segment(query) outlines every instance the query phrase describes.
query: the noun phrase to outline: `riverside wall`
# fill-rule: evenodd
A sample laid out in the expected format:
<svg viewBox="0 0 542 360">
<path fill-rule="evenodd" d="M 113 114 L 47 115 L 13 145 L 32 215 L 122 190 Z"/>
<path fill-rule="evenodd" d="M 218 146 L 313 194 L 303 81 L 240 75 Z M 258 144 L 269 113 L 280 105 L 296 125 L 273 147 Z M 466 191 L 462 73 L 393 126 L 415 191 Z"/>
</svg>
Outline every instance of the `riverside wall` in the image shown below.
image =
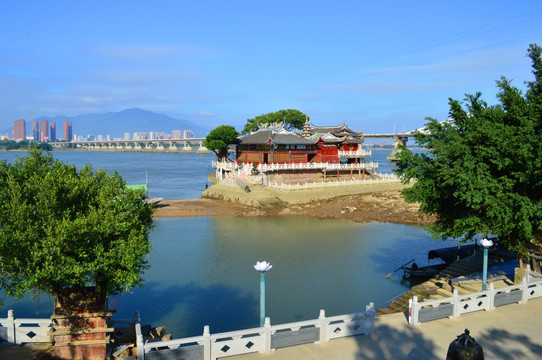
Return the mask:
<svg viewBox="0 0 542 360">
<path fill-rule="evenodd" d="M 243 205 L 259 208 L 268 208 L 286 205 L 303 204 L 321 200 L 325 200 L 343 196 L 364 194 L 377 192 L 394 191 L 398 191 L 410 186 L 397 182 L 370 183 L 340 187 L 331 187 L 323 189 L 308 189 L 292 191 L 284 191 L 266 187 L 258 186 L 249 186 L 249 193 L 239 186 L 233 184 L 227 185 L 219 183 L 211 186 L 201 194 L 203 198 L 223 200 Z"/>
</svg>

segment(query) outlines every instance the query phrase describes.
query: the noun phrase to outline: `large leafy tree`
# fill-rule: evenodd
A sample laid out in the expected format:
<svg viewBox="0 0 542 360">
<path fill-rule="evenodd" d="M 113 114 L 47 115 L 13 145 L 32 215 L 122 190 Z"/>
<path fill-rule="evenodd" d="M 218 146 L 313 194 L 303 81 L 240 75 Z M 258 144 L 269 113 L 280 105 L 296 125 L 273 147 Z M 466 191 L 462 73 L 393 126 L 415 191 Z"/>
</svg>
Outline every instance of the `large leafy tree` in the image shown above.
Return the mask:
<svg viewBox="0 0 542 360">
<path fill-rule="evenodd" d="M 281 124 L 286 130 L 290 131 L 294 129 L 302 129 L 306 119 L 306 115 L 299 110 L 287 109 L 258 116 L 252 119 L 248 119 L 242 132 L 245 135 L 250 133 L 256 131 L 263 126 L 267 126 L 273 124 Z"/>
<path fill-rule="evenodd" d="M 63 307 L 69 308 L 74 294 L 81 294 L 92 288 L 97 301 L 115 293 L 122 293 L 142 283 L 142 273 L 147 267 L 147 256 L 150 250 L 149 233 L 152 227 L 152 205 L 147 202 L 147 196 L 144 191 L 127 189 L 124 180 L 115 172 L 112 176 L 105 171 L 94 171 L 89 164 L 79 170 L 74 166 L 57 161 L 50 154 L 35 148 L 28 151 L 27 157 L 19 157 L 12 163 L 0 161 L 0 286 L 9 295 L 19 297 L 26 292 L 43 292 L 53 295 Z"/>
<path fill-rule="evenodd" d="M 532 61 L 534 81 L 528 82 L 525 95 L 504 77 L 497 81 L 499 105 L 490 106 L 481 99 L 481 94 L 467 95 L 464 103 L 450 99 L 450 116 L 453 121 L 440 123 L 431 117 L 423 132 L 418 132 L 415 136 L 417 143 L 429 150 L 424 154 L 415 154 L 405 151 L 399 153 L 398 172 L 404 181 L 415 180 L 412 187 L 405 189 L 403 193 L 407 202 L 419 202 L 421 213 L 436 214 L 439 220 L 429 229 L 435 237 L 463 237 L 470 238 L 475 234 L 495 234 L 512 250 L 525 254 L 534 247 L 540 247 L 542 236 L 542 51 L 539 45 L 530 45 L 528 55 Z"/>
<path fill-rule="evenodd" d="M 235 128 L 231 126 L 227 125 L 221 125 L 216 128 L 210 131 L 210 133 L 206 136 L 205 147 L 210 150 L 214 152 L 217 156 L 219 160 L 228 159 L 228 146 L 236 141 L 239 136 L 239 134 Z"/>
</svg>

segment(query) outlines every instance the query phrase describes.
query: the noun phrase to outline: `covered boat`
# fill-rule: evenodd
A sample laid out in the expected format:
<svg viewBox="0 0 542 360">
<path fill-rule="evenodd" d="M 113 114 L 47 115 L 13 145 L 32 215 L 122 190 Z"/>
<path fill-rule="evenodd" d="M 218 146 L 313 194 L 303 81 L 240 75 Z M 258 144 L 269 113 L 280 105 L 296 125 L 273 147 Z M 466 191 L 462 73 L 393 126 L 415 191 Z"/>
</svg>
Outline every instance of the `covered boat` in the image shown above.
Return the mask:
<svg viewBox="0 0 542 360">
<path fill-rule="evenodd" d="M 427 278 L 435 276 L 450 265 L 445 263 L 429 265 L 420 267 L 415 263 L 410 267 L 403 267 L 404 274 L 403 272 L 403 278 L 409 278 L 414 277 L 423 278 Z"/>
<path fill-rule="evenodd" d="M 449 264 L 457 260 L 473 255 L 479 247 L 477 243 L 473 244 L 463 245 L 459 245 L 456 247 L 449 247 L 438 249 L 430 250 L 428 253 L 428 260 L 437 259 L 437 258 L 441 259 L 444 263 Z"/>
</svg>

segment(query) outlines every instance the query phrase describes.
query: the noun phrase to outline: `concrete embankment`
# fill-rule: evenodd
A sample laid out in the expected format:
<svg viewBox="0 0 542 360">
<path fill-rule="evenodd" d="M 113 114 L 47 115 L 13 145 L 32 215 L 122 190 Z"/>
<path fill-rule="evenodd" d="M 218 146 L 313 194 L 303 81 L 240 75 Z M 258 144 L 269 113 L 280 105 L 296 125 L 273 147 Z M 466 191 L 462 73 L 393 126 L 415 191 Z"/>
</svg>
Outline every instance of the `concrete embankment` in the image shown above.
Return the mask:
<svg viewBox="0 0 542 360">
<path fill-rule="evenodd" d="M 270 208 L 283 206 L 287 204 L 304 204 L 321 200 L 325 200 L 348 195 L 354 195 L 387 191 L 394 191 L 401 190 L 408 186 L 398 182 L 367 182 L 367 184 L 355 185 L 340 187 L 331 187 L 324 189 L 315 189 L 288 191 L 277 190 L 260 186 L 250 186 L 248 192 L 239 186 L 228 186 L 217 184 L 210 187 L 201 194 L 203 198 L 224 200 L 257 208 Z"/>
</svg>

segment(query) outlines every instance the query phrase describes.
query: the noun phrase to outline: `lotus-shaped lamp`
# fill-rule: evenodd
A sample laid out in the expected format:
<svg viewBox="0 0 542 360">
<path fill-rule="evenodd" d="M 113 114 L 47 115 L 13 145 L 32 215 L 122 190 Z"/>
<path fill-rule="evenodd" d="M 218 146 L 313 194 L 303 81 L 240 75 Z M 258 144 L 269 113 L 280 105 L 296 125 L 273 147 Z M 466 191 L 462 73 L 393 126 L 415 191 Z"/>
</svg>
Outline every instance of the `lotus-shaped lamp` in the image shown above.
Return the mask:
<svg viewBox="0 0 542 360">
<path fill-rule="evenodd" d="M 489 240 L 485 238 L 479 241 L 479 243 L 482 247 L 487 248 L 491 247 L 493 245 L 493 241 L 491 240 Z"/>
<path fill-rule="evenodd" d="M 273 266 L 269 263 L 265 261 L 257 261 L 257 262 L 254 266 L 254 267 L 257 271 L 264 272 L 265 272 L 271 269 L 272 267 Z"/>
</svg>

